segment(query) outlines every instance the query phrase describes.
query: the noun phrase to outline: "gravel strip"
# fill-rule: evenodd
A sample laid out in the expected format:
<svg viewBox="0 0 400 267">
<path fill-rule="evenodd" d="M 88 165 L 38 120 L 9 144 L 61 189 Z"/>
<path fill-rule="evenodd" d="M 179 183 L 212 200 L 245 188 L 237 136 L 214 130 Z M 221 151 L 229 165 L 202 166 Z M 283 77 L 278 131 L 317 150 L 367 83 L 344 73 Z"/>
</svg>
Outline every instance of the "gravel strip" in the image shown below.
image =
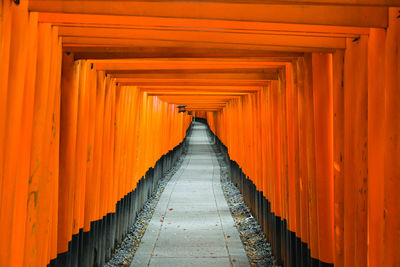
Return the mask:
<svg viewBox="0 0 400 267">
<path fill-rule="evenodd" d="M 226 163 L 223 159 L 222 153 L 214 145 L 214 149 L 216 153 L 221 170 L 221 185 L 237 229 L 238 229 L 243 244 L 249 259 L 251 266 L 260 266 L 272 267 L 274 260 L 269 242 L 267 241 L 266 237 L 257 221 L 250 212 L 250 210 L 244 201 L 242 195 L 237 187 L 230 181 L 228 167 Z"/>
<path fill-rule="evenodd" d="M 107 267 L 129 267 L 133 259 L 134 255 L 140 244 L 142 238 L 152 217 L 160 197 L 170 179 L 176 172 L 182 164 L 186 154 L 183 154 L 174 167 L 167 173 L 165 177 L 160 180 L 157 190 L 153 194 L 145 204 L 141 211 L 139 213 L 134 225 L 130 228 L 128 233 L 124 239 L 121 244 L 118 245 L 116 249 L 115 249 L 111 258 L 104 266 Z"/>
</svg>

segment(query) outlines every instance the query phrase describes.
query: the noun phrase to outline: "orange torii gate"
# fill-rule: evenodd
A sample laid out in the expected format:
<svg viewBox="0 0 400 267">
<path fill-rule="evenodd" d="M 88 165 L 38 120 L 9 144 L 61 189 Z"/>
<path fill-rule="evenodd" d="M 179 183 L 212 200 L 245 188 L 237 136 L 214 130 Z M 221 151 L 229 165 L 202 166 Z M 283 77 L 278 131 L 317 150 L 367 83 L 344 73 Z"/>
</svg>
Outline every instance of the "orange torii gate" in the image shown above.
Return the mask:
<svg viewBox="0 0 400 267">
<path fill-rule="evenodd" d="M 400 101 L 400 2 L 396 0 L 252 0 L 184 1 L 2 0 L 0 6 L 0 203 L 0 266 L 83 266 L 103 263 L 135 217 L 136 211 L 143 203 L 136 202 L 135 194 L 144 194 L 172 163 L 185 147 L 184 137 L 192 119 L 188 113 L 178 113 L 176 106 L 183 104 L 193 114 L 207 119 L 209 126 L 229 152 L 233 175 L 239 174 L 246 185 L 246 198 L 272 244 L 276 259 L 285 266 L 399 266 L 400 200 L 397 196 L 400 186 L 400 170 L 398 166 L 400 123 L 398 108 Z"/>
</svg>

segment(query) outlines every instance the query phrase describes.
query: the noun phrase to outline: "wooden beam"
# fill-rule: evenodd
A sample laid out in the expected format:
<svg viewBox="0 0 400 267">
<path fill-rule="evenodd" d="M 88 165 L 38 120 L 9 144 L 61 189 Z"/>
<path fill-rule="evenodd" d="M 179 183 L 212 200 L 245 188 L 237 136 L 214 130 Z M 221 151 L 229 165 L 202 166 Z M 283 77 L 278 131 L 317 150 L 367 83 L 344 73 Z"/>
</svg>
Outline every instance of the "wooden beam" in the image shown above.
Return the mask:
<svg viewBox="0 0 400 267">
<path fill-rule="evenodd" d="M 343 5 L 348 6 L 346 5 L 361 6 L 384 6 L 391 7 L 400 6 L 400 2 L 397 0 L 278 0 L 248 0 L 245 2 L 250 3 L 275 4 L 280 3 L 278 4 L 297 5 L 322 5 L 320 4 L 327 5 Z M 243 0 L 213 0 L 208 2 L 235 3 L 243 3 Z M 187 0 L 175 0 L 175 2 L 184 2 Z M 66 1 L 76 1 L 74 0 L 63 0 Z M 35 1 L 37 0 L 30 0 Z"/>
<path fill-rule="evenodd" d="M 144 47 L 159 47 L 176 49 L 189 48 L 212 49 L 240 49 L 246 51 L 268 51 L 297 52 L 305 52 L 309 53 L 313 52 L 317 53 L 329 53 L 334 51 L 334 48 L 326 47 L 289 46 L 271 45 L 244 44 L 226 43 L 219 42 L 195 41 L 191 42 L 181 41 L 157 40 L 126 39 L 97 38 L 73 37 L 64 37 L 65 41 L 63 45 L 64 50 L 83 53 L 90 53 L 95 48 L 104 48 L 103 52 L 108 50 L 113 51 L 123 49 L 129 49 L 134 51 L 139 48 Z M 95 42 L 94 44 L 80 43 L 89 39 Z M 71 38 L 75 39 L 78 43 L 67 43 Z"/>
<path fill-rule="evenodd" d="M 271 35 L 296 36 L 325 37 L 348 38 L 354 37 L 358 37 L 360 35 L 365 35 L 369 32 L 368 28 L 361 28 L 357 27 L 356 29 L 362 29 L 355 33 L 349 33 L 345 32 L 343 33 L 332 31 L 327 30 L 320 32 L 315 32 L 295 30 L 297 28 L 295 24 L 289 24 L 293 26 L 291 31 L 263 30 L 243 29 L 245 30 L 229 29 L 209 29 L 197 28 L 190 27 L 190 32 L 196 33 L 201 32 L 208 32 L 216 34 L 232 33 L 241 34 L 248 34 Z M 188 28 L 182 27 L 166 27 L 161 25 L 159 26 L 142 26 L 138 27 L 134 26 L 114 26 L 102 24 L 81 24 L 73 25 L 65 23 L 61 23 L 53 26 L 64 27 L 86 27 L 107 28 L 118 29 L 141 30 L 149 30 L 147 31 L 157 30 L 166 31 L 164 30 L 175 31 L 188 31 Z M 354 29 L 355 27 L 322 26 L 318 25 L 310 25 L 313 26 L 325 27 L 334 29 L 339 28 L 347 28 Z M 279 25 L 289 25 L 285 24 L 273 23 Z M 93 42 L 89 38 L 87 42 Z"/>
<path fill-rule="evenodd" d="M 296 5 L 300 4 L 305 5 L 318 5 L 322 4 L 335 5 L 343 5 L 366 6 L 400 6 L 399 1 L 395 0 L 278 0 L 247 0 L 246 3 L 253 3 L 274 4 L 278 4 L 276 3 L 291 5 L 295 4 Z M 213 0 L 209 2 L 213 2 L 234 3 L 243 3 L 243 0 Z M 185 1 L 187 0 L 176 0 L 178 2 Z M 66 1 L 72 1 L 68 0 Z"/>
<path fill-rule="evenodd" d="M 233 59 L 225 59 L 220 59 L 140 59 L 118 60 L 96 60 L 92 61 L 95 65 L 96 70 L 114 71 L 147 70 L 167 70 L 171 69 L 180 70 L 207 69 L 211 70 L 224 69 L 253 69 L 260 68 L 262 69 L 279 68 L 285 65 L 285 62 L 292 61 L 288 58 L 282 58 L 282 62 L 275 62 L 279 58 L 266 58 L 260 59 L 254 58 L 247 59 L 243 58 Z"/>
<path fill-rule="evenodd" d="M 123 75 L 146 74 L 152 74 L 157 75 L 155 74 L 165 75 L 172 74 L 176 75 L 189 74 L 204 74 L 211 73 L 215 74 L 222 73 L 229 73 L 233 74 L 236 73 L 240 74 L 245 73 L 276 73 L 283 67 L 278 67 L 254 68 L 248 68 L 242 69 L 244 68 L 209 69 L 154 69 L 148 70 L 144 69 L 126 70 L 107 70 L 106 73 L 113 77 L 116 75 Z"/>
<path fill-rule="evenodd" d="M 169 99 L 169 100 L 165 102 L 167 102 L 179 105 L 184 105 L 189 106 L 189 105 L 193 107 L 193 106 L 204 107 L 215 106 L 213 107 L 220 106 L 224 106 L 228 103 L 224 101 L 218 102 L 214 102 L 214 103 L 210 101 L 211 102 L 201 102 L 195 103 L 197 102 L 192 102 L 176 101 L 172 99 Z M 162 98 L 158 98 L 161 99 L 162 101 Z"/>
<path fill-rule="evenodd" d="M 88 1 L 69 1 L 55 0 L 51 1 L 41 0 L 33 0 L 29 2 L 29 10 L 40 12 L 52 12 L 71 13 L 92 14 L 115 15 L 128 15 L 154 17 L 192 18 L 203 19 L 230 20 L 286 23 L 303 24 L 330 25 L 386 28 L 388 21 L 388 11 L 386 7 L 357 6 L 324 5 L 320 4 L 316 5 L 305 5 L 297 4 L 291 5 L 283 4 L 239 3 L 206 2 L 148 1 Z"/>
<path fill-rule="evenodd" d="M 193 95 L 189 96 L 171 95 L 169 96 L 159 96 L 160 99 L 166 99 L 175 101 L 179 102 L 198 103 L 205 103 L 203 102 L 212 103 L 225 103 L 230 100 L 233 99 L 239 98 L 241 96 L 206 96 L 198 95 L 194 98 Z"/>
<path fill-rule="evenodd" d="M 187 111 L 197 111 L 212 112 L 216 112 L 222 110 L 222 108 L 213 108 L 215 109 L 209 108 L 186 108 Z"/>
<path fill-rule="evenodd" d="M 116 78 L 121 81 L 121 78 L 135 80 L 173 80 L 230 80 L 234 81 L 238 80 L 249 81 L 264 81 L 273 80 L 277 79 L 278 71 L 271 71 L 273 72 L 257 73 L 195 73 L 117 73 L 109 74 L 112 78 Z"/>
<path fill-rule="evenodd" d="M 137 45 L 146 45 L 146 39 L 149 46 L 157 46 L 161 43 L 172 46 L 179 46 L 180 43 L 183 46 L 193 43 L 197 47 L 201 47 L 207 44 L 225 44 L 231 47 L 246 45 L 250 47 L 265 46 L 279 46 L 317 48 L 326 48 L 345 49 L 345 38 L 335 37 L 304 36 L 294 35 L 268 34 L 232 33 L 228 32 L 212 32 L 184 30 L 152 30 L 98 27 L 81 27 L 61 26 L 59 29 L 59 35 L 64 37 L 63 42 L 69 44 L 80 44 Z"/>
<path fill-rule="evenodd" d="M 198 102 L 189 100 L 191 99 L 185 100 L 177 100 L 170 98 L 172 99 L 166 99 L 162 97 L 157 97 L 161 100 L 166 102 L 171 103 L 178 105 L 195 106 L 225 106 L 228 102 L 230 100 L 222 101 L 211 101 L 213 100 L 207 101 L 202 101 Z"/>
<path fill-rule="evenodd" d="M 186 101 L 182 100 L 182 101 L 170 99 L 164 99 L 160 97 L 158 98 L 161 100 L 172 104 L 179 105 L 184 105 L 192 107 L 211 107 L 209 106 L 218 107 L 222 107 L 227 105 L 228 101 L 214 101 L 196 102 Z"/>
<path fill-rule="evenodd" d="M 369 34 L 369 29 L 361 27 L 335 26 L 320 25 L 275 23 L 231 20 L 224 20 L 176 18 L 133 16 L 103 15 L 80 14 L 60 13 L 39 13 L 39 21 L 50 23 L 57 26 L 97 26 L 102 27 L 125 28 L 158 29 L 163 29 L 178 30 L 187 29 L 189 25 L 191 30 L 205 31 L 221 31 L 232 32 L 255 33 L 271 33 L 289 35 L 296 35 L 329 36 L 341 36 L 354 37 L 361 34 Z"/>
<path fill-rule="evenodd" d="M 212 81 L 196 80 L 183 80 L 185 81 L 179 80 L 157 80 L 153 79 L 152 81 L 146 80 L 137 80 L 139 79 L 134 80 L 127 78 L 120 78 L 116 80 L 121 86 L 140 86 L 138 87 L 145 86 L 264 86 L 270 83 L 270 81 L 242 81 L 238 80 L 234 81 L 230 80 L 216 80 Z"/>
<path fill-rule="evenodd" d="M 190 97 L 196 96 L 194 97 L 201 96 L 216 96 L 233 97 L 246 95 L 252 92 L 211 92 L 213 91 L 205 92 L 184 92 L 176 91 L 172 92 L 160 91 L 145 91 L 150 97 L 150 95 L 159 96 L 172 96 L 176 97 L 185 96 L 192 96 Z"/>
<path fill-rule="evenodd" d="M 251 86 L 253 87 L 245 86 L 167 86 L 163 85 L 165 86 L 141 86 L 140 89 L 147 92 L 159 91 L 160 92 L 172 92 L 170 91 L 177 92 L 220 92 L 225 93 L 227 92 L 232 93 L 236 92 L 253 93 L 258 91 L 262 89 L 262 87 L 260 86 Z"/>
<path fill-rule="evenodd" d="M 222 110 L 225 107 L 214 107 L 216 108 L 210 107 L 186 107 L 186 111 L 200 111 L 213 112 Z"/>
<path fill-rule="evenodd" d="M 204 110 L 213 111 L 220 110 L 225 107 L 209 107 L 211 106 L 205 107 L 191 107 L 189 106 L 185 108 L 187 111 L 198 110 Z"/>
<path fill-rule="evenodd" d="M 302 54 L 294 53 L 285 53 L 275 52 L 277 53 L 272 53 L 267 57 L 242 57 L 211 58 L 202 57 L 196 58 L 140 58 L 126 59 L 100 60 L 102 59 L 94 60 L 90 61 L 96 64 L 117 64 L 121 66 L 128 64 L 138 65 L 147 64 L 155 64 L 159 65 L 170 64 L 171 66 L 175 66 L 179 64 L 190 65 L 206 64 L 208 65 L 231 64 L 237 64 L 246 65 L 250 64 L 275 65 L 285 65 L 288 60 L 292 60 L 294 56 L 295 57 L 302 56 Z"/>
<path fill-rule="evenodd" d="M 186 108 L 200 107 L 204 107 L 208 108 L 213 107 L 213 108 L 218 107 L 222 107 L 226 106 L 227 103 L 192 103 L 181 102 L 177 102 L 170 100 L 169 101 L 165 100 L 166 103 L 167 102 L 171 104 L 180 105 L 185 105 L 188 107 Z M 160 99 L 160 100 L 165 101 L 161 99 Z"/>
<path fill-rule="evenodd" d="M 194 104 L 187 104 L 185 109 L 187 110 L 198 109 L 204 108 L 205 109 L 220 109 L 226 107 L 226 104 L 215 104 L 209 103 L 211 104 L 200 104 L 202 105 Z M 181 105 L 181 103 L 177 103 L 165 101 L 166 102 L 170 104 L 179 105 Z"/>
<path fill-rule="evenodd" d="M 211 49 L 207 48 L 168 47 L 133 47 L 135 48 L 123 47 L 121 48 L 105 47 L 75 48 L 64 48 L 64 52 L 74 52 L 74 60 L 83 59 L 116 59 L 139 58 L 219 58 L 231 58 L 236 57 L 240 58 L 259 57 L 272 57 L 274 56 L 279 57 L 279 52 L 266 49 L 262 50 L 227 49 L 215 48 Z M 294 51 L 288 52 L 289 48 L 285 48 L 285 50 L 280 51 L 282 55 L 291 55 L 294 57 L 298 57 L 305 54 L 301 51 Z"/>
<path fill-rule="evenodd" d="M 191 100 L 196 101 L 213 100 L 228 100 L 233 98 L 237 98 L 241 97 L 236 95 L 236 96 L 208 94 L 207 95 L 203 94 L 196 94 L 186 95 L 182 95 L 176 92 L 173 94 L 163 96 L 164 98 L 183 99 L 193 99 Z M 192 96 L 196 96 L 195 98 Z"/>
<path fill-rule="evenodd" d="M 367 6 L 388 6 L 386 7 L 395 6 L 400 6 L 400 2 L 397 0 L 281 0 L 278 2 L 282 3 L 293 4 L 323 4 L 342 5 L 346 5 Z M 271 0 L 250 0 L 252 1 L 268 3 L 272 3 L 277 1 Z M 233 2 L 240 1 L 238 0 L 227 0 Z M 226 0 L 221 0 L 224 1 Z"/>
</svg>

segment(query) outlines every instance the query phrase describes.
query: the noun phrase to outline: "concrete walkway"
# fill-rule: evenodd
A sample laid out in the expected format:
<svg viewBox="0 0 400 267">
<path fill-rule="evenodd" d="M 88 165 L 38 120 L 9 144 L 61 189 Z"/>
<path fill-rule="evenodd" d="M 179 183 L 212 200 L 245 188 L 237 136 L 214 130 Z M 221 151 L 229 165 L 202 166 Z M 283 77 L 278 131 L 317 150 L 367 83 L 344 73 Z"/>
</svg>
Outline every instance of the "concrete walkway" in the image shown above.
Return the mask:
<svg viewBox="0 0 400 267">
<path fill-rule="evenodd" d="M 190 144 L 188 152 L 181 167 L 171 179 L 162 194 L 154 213 L 130 267 L 138 266 L 165 267 L 172 266 L 176 267 L 185 266 L 215 266 L 219 267 L 228 266 L 250 266 L 237 230 L 222 191 L 220 181 L 220 169 L 204 125 L 200 123 L 195 123 L 190 140 Z"/>
</svg>

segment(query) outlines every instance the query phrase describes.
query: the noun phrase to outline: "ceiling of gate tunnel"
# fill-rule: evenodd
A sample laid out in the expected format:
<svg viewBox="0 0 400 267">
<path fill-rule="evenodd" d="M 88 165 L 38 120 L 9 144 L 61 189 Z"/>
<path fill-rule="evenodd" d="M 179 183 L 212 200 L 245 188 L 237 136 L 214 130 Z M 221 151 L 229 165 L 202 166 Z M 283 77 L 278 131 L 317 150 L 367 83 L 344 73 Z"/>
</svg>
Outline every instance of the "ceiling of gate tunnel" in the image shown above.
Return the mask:
<svg viewBox="0 0 400 267">
<path fill-rule="evenodd" d="M 202 110 L 211 111 L 221 109 L 232 99 L 256 92 L 263 86 L 279 79 L 280 75 L 285 75 L 285 66 L 305 53 L 318 52 L 329 52 L 346 48 L 346 38 L 354 39 L 369 33 L 369 27 L 383 28 L 387 26 L 387 6 L 400 6 L 397 0 L 286 0 L 282 1 L 268 0 L 245 0 L 185 1 L 116 1 L 30 0 L 28 9 L 38 13 L 39 22 L 58 26 L 58 33 L 62 38 L 64 52 L 73 53 L 75 59 L 90 59 L 98 71 L 103 71 L 112 77 L 121 86 L 129 85 L 137 86 L 150 95 L 157 96 L 162 100 L 178 105 L 185 104 L 188 110 Z"/>
<path fill-rule="evenodd" d="M 230 100 L 247 94 L 256 92 L 262 86 L 273 80 L 277 80 L 279 73 L 285 66 L 285 61 L 274 58 L 277 61 L 270 61 L 266 58 L 173 58 L 169 59 L 161 58 L 150 58 L 146 59 L 119 59 L 93 60 L 97 70 L 105 71 L 111 77 L 120 85 L 127 85 L 138 86 L 149 95 L 157 96 L 162 100 L 177 105 L 187 105 L 186 110 L 209 111 L 214 111 L 223 108 Z"/>
</svg>

